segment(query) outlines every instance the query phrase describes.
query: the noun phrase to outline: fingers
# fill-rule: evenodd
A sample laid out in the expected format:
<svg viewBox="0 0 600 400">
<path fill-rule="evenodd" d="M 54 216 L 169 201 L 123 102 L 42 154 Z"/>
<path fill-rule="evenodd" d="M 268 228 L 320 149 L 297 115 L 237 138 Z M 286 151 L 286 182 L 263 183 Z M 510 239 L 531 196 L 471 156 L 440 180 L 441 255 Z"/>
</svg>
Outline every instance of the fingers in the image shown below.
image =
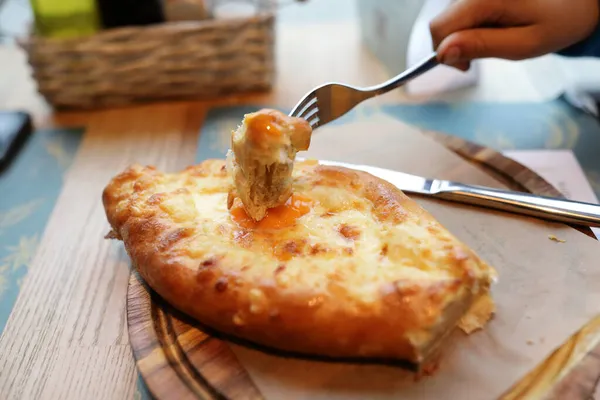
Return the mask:
<svg viewBox="0 0 600 400">
<path fill-rule="evenodd" d="M 451 65 L 453 67 L 460 70 L 465 72 L 469 70 L 471 65 L 471 63 L 467 61 L 460 61 L 456 63 Z"/>
<path fill-rule="evenodd" d="M 445 38 L 451 34 L 458 31 L 479 27 L 486 24 L 496 23 L 500 21 L 505 13 L 504 4 L 502 0 L 458 0 L 430 22 L 430 28 L 433 44 L 435 50 Z"/>
<path fill-rule="evenodd" d="M 513 60 L 520 60 L 539 56 L 548 52 L 544 45 L 542 36 L 538 27 L 533 26 L 525 27 L 471 29 L 453 33 L 444 39 L 438 48 L 438 57 L 442 63 L 458 67 L 475 59 L 492 57 Z"/>
<path fill-rule="evenodd" d="M 429 24 L 434 48 L 437 52 L 439 61 L 463 70 L 468 69 L 471 60 L 488 57 L 518 60 L 540 56 L 568 46 L 588 36 L 597 25 L 600 12 L 599 0 L 581 0 L 568 2 L 563 0 L 457 0 Z"/>
</svg>

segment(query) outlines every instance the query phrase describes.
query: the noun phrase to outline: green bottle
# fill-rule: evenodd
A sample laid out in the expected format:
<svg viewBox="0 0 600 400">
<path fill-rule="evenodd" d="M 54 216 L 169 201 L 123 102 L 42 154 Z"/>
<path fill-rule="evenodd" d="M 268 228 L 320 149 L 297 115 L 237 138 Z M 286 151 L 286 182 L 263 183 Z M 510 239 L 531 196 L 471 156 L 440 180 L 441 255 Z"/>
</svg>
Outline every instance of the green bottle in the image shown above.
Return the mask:
<svg viewBox="0 0 600 400">
<path fill-rule="evenodd" d="M 95 0 L 30 0 L 31 5 L 34 17 L 35 34 L 43 37 L 62 38 L 67 38 L 80 37 L 93 34 L 99 30 L 99 19 Z"/>
</svg>

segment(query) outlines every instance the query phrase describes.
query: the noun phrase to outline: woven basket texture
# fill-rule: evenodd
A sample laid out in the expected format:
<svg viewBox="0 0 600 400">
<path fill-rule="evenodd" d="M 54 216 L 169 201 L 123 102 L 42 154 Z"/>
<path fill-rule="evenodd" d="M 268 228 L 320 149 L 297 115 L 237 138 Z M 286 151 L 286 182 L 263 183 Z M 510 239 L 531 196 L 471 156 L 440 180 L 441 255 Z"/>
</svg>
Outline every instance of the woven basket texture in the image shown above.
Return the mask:
<svg viewBox="0 0 600 400">
<path fill-rule="evenodd" d="M 180 22 L 140 27 L 130 27 L 107 30 L 85 38 L 69 39 L 54 39 L 31 36 L 20 42 L 21 47 L 25 49 L 39 91 L 49 103 L 58 108 L 91 108 L 167 99 L 192 98 L 209 98 L 228 93 L 269 90 L 272 86 L 275 72 L 274 59 L 274 13 L 262 13 L 247 19 Z"/>
</svg>

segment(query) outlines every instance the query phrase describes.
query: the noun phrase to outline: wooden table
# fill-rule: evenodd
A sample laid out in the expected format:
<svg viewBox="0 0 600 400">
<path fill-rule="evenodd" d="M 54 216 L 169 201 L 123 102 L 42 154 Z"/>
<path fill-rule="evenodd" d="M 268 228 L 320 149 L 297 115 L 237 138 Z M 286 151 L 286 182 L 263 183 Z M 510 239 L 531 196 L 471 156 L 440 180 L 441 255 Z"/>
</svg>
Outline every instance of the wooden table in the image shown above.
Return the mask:
<svg viewBox="0 0 600 400">
<path fill-rule="evenodd" d="M 54 113 L 37 94 L 26 69 L 23 54 L 12 47 L 0 47 L 0 109 L 24 108 L 32 113 L 37 127 L 85 126 L 86 132 L 75 160 L 65 179 L 63 189 L 49 221 L 12 313 L 0 340 L 0 397 L 10 399 L 125 399 L 136 398 L 137 373 L 128 340 L 125 312 L 126 293 L 129 276 L 129 262 L 123 251 L 101 239 L 108 229 L 100 200 L 101 190 L 111 177 L 133 161 L 155 165 L 172 172 L 193 162 L 198 131 L 208 110 L 218 104 L 273 104 L 289 108 L 310 88 L 325 81 L 338 80 L 360 85 L 371 85 L 382 81 L 389 76 L 367 51 L 361 47 L 358 28 L 353 21 L 325 21 L 304 25 L 279 25 L 277 63 L 279 72 L 273 93 L 232 96 L 211 101 L 188 101 L 161 103 L 94 111 Z M 378 103 L 407 101 L 400 90 L 372 101 Z"/>
</svg>

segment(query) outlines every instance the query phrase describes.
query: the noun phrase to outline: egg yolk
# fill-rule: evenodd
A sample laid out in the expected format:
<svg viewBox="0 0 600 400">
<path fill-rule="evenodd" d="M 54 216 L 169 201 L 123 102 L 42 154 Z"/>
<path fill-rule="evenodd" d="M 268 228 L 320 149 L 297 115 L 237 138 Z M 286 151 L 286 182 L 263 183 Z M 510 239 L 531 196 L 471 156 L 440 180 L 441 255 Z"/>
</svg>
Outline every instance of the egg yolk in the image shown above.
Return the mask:
<svg viewBox="0 0 600 400">
<path fill-rule="evenodd" d="M 253 230 L 270 229 L 279 229 L 293 225 L 297 219 L 309 212 L 312 203 L 311 199 L 301 195 L 296 194 L 292 194 L 285 204 L 269 209 L 265 217 L 259 221 L 254 221 L 246 212 L 241 201 L 237 201 L 235 205 L 231 208 L 230 213 L 232 218 L 240 227 Z"/>
<path fill-rule="evenodd" d="M 282 132 L 281 131 L 276 123 L 275 119 L 272 115 L 266 114 L 256 114 L 251 117 L 247 123 L 247 133 L 249 133 L 256 139 L 260 139 L 266 136 L 277 137 L 281 136 Z"/>
</svg>

